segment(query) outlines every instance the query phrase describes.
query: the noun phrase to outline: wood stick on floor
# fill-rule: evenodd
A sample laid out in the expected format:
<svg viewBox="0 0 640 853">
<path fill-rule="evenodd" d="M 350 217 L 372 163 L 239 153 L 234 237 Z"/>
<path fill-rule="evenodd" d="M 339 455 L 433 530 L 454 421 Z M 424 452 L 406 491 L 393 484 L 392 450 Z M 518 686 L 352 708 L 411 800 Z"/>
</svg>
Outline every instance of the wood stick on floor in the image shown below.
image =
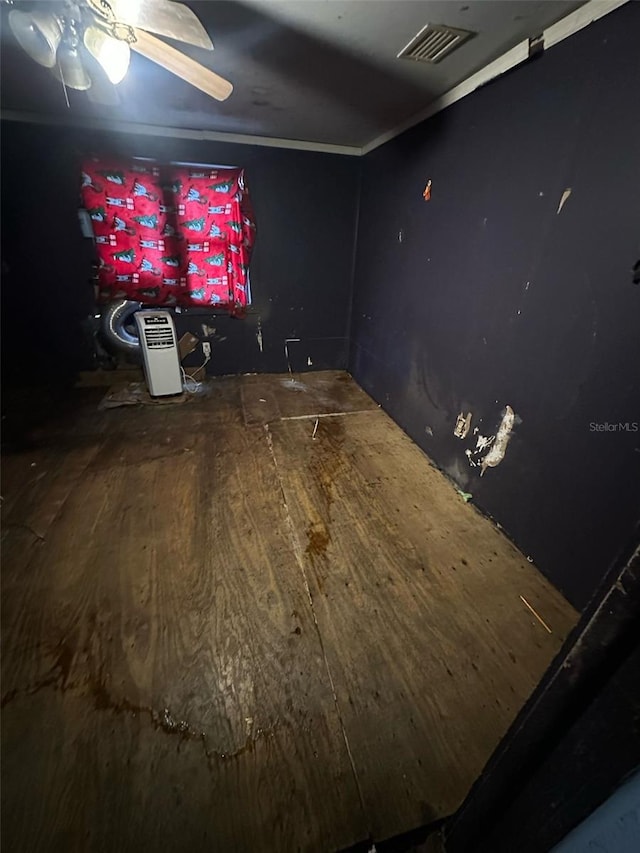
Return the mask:
<svg viewBox="0 0 640 853">
<path fill-rule="evenodd" d="M 536 611 L 527 601 L 521 594 L 519 597 L 525 605 L 544 627 L 549 633 L 553 633 L 551 629 L 538 613 Z"/>
</svg>

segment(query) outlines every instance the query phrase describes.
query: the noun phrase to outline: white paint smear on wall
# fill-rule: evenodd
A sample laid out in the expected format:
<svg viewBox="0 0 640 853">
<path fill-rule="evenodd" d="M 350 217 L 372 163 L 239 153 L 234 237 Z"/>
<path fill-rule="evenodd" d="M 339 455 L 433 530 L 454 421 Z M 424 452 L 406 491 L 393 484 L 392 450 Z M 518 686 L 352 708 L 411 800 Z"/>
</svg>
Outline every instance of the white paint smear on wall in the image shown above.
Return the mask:
<svg viewBox="0 0 640 853">
<path fill-rule="evenodd" d="M 501 463 L 504 458 L 507 446 L 511 437 L 512 432 L 515 421 L 515 414 L 512 408 L 508 404 L 490 450 L 482 460 L 481 469 L 481 476 L 483 475 L 487 467 L 495 467 Z"/>
<path fill-rule="evenodd" d="M 494 440 L 496 436 L 485 437 L 480 434 L 477 436 L 476 451 L 486 450 L 491 444 Z"/>
<path fill-rule="evenodd" d="M 572 192 L 572 188 L 566 188 L 563 193 L 560 200 L 557 211 L 557 215 L 560 213 L 565 204 L 568 200 Z"/>
</svg>

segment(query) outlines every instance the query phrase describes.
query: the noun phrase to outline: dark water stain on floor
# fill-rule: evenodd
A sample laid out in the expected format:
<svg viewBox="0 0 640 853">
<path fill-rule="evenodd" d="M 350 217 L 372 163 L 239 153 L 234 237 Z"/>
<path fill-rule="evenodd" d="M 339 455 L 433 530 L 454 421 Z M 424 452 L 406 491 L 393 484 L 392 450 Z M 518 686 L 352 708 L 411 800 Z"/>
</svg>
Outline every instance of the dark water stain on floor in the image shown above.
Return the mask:
<svg viewBox="0 0 640 853">
<path fill-rule="evenodd" d="M 324 590 L 324 583 L 326 578 L 321 569 L 331 538 L 330 532 L 323 522 L 310 522 L 306 530 L 307 540 L 307 545 L 305 549 L 305 554 L 309 557 L 314 568 L 318 588 L 322 593 Z"/>
<path fill-rule="evenodd" d="M 345 461 L 341 453 L 341 448 L 344 441 L 345 429 L 342 417 L 322 419 L 319 425 L 315 442 L 313 446 L 313 453 L 309 463 L 310 469 L 325 499 L 329 520 L 334 497 L 334 481 L 339 472 L 344 468 Z"/>
<path fill-rule="evenodd" d="M 69 636 L 61 638 L 50 651 L 53 662 L 48 672 L 36 682 L 24 688 L 14 688 L 2 696 L 0 707 L 3 708 L 20 695 L 33 695 L 43 689 L 49 687 L 64 691 L 69 687 L 76 686 L 70 679 L 71 671 L 76 652 L 77 631 L 73 631 Z"/>
<path fill-rule="evenodd" d="M 343 421 L 343 417 L 337 416 L 323 418 L 318 431 L 321 436 L 327 437 L 342 444 L 345 434 L 345 430 Z"/>
<path fill-rule="evenodd" d="M 308 543 L 304 552 L 312 558 L 325 556 L 327 548 L 331 540 L 330 534 L 328 530 L 322 522 L 311 523 L 308 526 L 306 532 Z"/>
</svg>

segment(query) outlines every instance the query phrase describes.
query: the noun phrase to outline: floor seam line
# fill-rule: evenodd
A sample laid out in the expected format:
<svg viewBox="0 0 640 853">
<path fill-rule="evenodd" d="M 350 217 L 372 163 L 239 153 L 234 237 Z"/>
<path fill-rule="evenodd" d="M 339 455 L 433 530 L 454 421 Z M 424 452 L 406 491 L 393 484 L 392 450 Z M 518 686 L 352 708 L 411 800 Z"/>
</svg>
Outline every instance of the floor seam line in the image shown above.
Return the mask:
<svg viewBox="0 0 640 853">
<path fill-rule="evenodd" d="M 296 562 L 300 571 L 307 596 L 323 659 L 332 694 L 333 700 L 354 779 L 367 832 L 371 834 L 366 807 L 353 756 L 344 724 L 329 662 L 327 656 L 314 605 L 313 598 L 302 558 L 300 543 L 293 524 L 287 501 L 283 483 L 274 449 L 272 436 L 269 426 L 266 422 L 263 426 L 265 432 L 267 443 L 273 463 L 284 506 L 290 540 Z"/>
<path fill-rule="evenodd" d="M 370 414 L 379 413 L 381 409 L 366 409 L 364 410 L 357 410 L 345 412 L 318 413 L 314 414 L 308 414 L 293 416 L 282 416 L 272 419 L 275 421 L 289 421 L 296 420 L 315 419 L 333 417 L 340 417 L 353 415 Z"/>
</svg>

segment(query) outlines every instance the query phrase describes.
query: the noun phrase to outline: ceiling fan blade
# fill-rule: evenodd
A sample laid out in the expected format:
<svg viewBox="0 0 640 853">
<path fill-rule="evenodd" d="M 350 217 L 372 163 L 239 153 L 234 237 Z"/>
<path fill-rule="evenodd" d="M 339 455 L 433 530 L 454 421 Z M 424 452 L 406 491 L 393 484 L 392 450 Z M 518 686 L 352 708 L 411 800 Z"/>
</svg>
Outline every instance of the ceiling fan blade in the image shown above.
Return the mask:
<svg viewBox="0 0 640 853">
<path fill-rule="evenodd" d="M 123 80 L 127 72 L 130 61 L 130 49 L 127 43 L 111 36 L 98 27 L 88 26 L 84 34 L 84 44 L 89 53 L 97 60 L 111 83 L 116 84 Z"/>
<path fill-rule="evenodd" d="M 117 20 L 136 28 L 146 30 L 207 49 L 212 50 L 213 44 L 208 34 L 192 10 L 182 3 L 168 0 L 123 0 L 108 0 Z"/>
<path fill-rule="evenodd" d="M 212 71 L 174 48 L 142 30 L 135 29 L 136 41 L 131 45 L 132 49 L 168 70 L 179 77 L 217 100 L 222 101 L 226 100 L 233 90 L 232 84 Z"/>
</svg>

